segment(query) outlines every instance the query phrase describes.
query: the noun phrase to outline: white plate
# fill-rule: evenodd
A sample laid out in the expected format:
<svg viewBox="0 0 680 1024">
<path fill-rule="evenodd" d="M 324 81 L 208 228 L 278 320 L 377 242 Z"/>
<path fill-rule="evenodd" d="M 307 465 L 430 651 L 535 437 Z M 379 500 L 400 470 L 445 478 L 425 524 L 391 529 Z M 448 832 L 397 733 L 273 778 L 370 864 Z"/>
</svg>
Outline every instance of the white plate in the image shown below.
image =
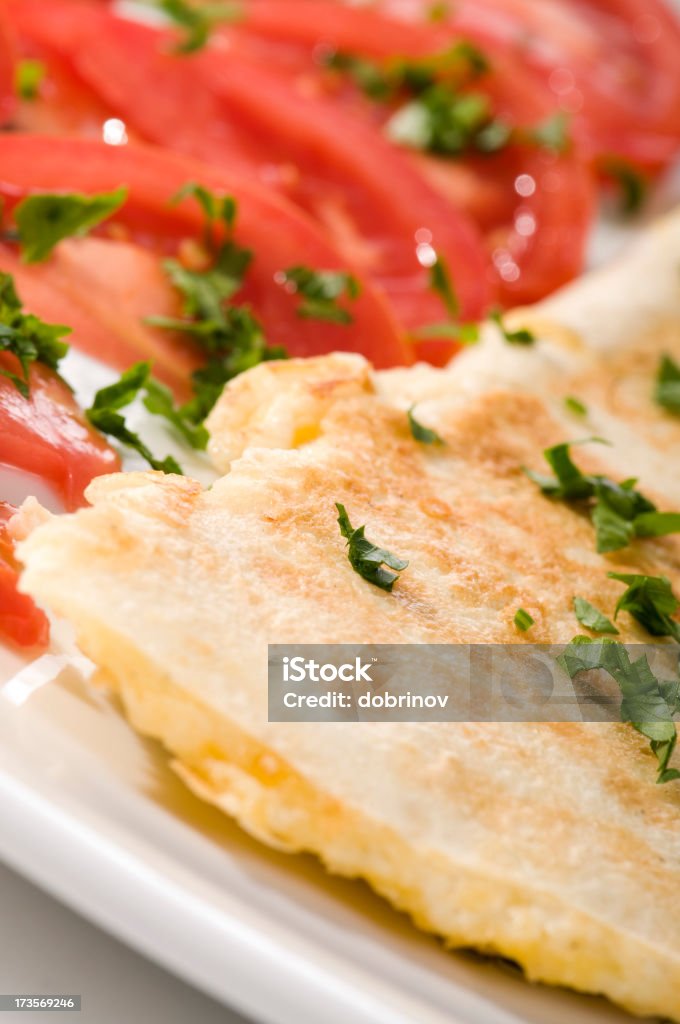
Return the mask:
<svg viewBox="0 0 680 1024">
<path fill-rule="evenodd" d="M 208 993 L 269 1024 L 385 1024 L 624 1024 L 632 1018 L 600 1000 L 527 984 L 513 969 L 467 954 L 446 952 L 436 940 L 424 935 L 360 883 L 330 878 L 311 857 L 289 857 L 266 850 L 222 815 L 193 797 L 173 775 L 159 746 L 136 737 L 115 705 L 89 686 L 83 673 L 47 658 L 22 672 L 20 659 L 0 646 L 0 857 L 88 918 Z M 212 475 L 205 459 L 191 458 L 168 438 L 164 428 L 137 407 L 131 421 L 158 455 L 175 453 L 187 470 L 208 483 Z M 116 374 L 74 351 L 68 355 L 64 371 L 84 403 Z M 590 249 L 595 263 L 617 251 L 635 230 L 599 226 Z M 649 212 L 658 212 L 680 198 L 678 175 L 660 189 Z M 20 485 L 0 470 L 0 493 L 9 498 L 8 484 Z M 126 468 L 144 468 L 132 458 Z"/>
</svg>

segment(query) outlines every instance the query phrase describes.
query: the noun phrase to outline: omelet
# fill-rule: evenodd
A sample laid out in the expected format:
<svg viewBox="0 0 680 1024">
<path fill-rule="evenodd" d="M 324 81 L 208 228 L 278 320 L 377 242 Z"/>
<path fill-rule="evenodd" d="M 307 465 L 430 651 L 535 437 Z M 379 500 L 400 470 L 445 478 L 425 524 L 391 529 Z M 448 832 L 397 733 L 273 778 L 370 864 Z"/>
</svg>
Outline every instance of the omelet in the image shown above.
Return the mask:
<svg viewBox="0 0 680 1024">
<path fill-rule="evenodd" d="M 680 595 L 680 545 L 675 537 L 637 539 L 619 551 L 598 555 L 591 520 L 569 503 L 548 498 L 524 470 L 545 471 L 545 447 L 598 434 L 611 443 L 580 446 L 573 456 L 585 472 L 639 480 L 638 487 L 665 512 L 680 508 L 680 474 L 673 452 L 680 442 L 680 418 L 653 401 L 660 355 L 680 356 L 680 216 L 658 226 L 628 259 L 538 306 L 506 316 L 506 331 L 532 328 L 534 344 L 506 340 L 496 324 L 486 326 L 481 343 L 444 370 L 421 367 L 375 373 L 361 357 L 343 354 L 261 365 L 232 381 L 210 418 L 211 456 L 222 476 L 207 490 L 190 479 L 153 473 L 120 474 L 94 480 L 87 493 L 92 507 L 38 526 L 20 546 L 24 590 L 75 625 L 81 647 L 121 698 L 134 728 L 161 741 L 185 783 L 269 846 L 317 854 L 330 871 L 360 878 L 451 946 L 469 946 L 518 961 L 530 979 L 606 995 L 636 1014 L 658 1014 L 680 1020 L 680 781 L 656 784 L 656 762 L 646 739 L 627 724 L 574 722 L 267 722 L 267 644 L 565 643 L 582 630 L 573 613 L 573 598 L 580 595 L 610 616 L 623 588 L 608 572 L 666 575 Z M 389 592 L 355 573 L 338 526 L 336 503 L 381 546 L 408 562 Z M 617 621 L 622 641 L 649 641 L 643 626 L 623 612 Z M 425 444 L 414 437 L 408 411 L 442 442 Z M 526 634 L 514 622 L 520 607 L 534 620 Z"/>
</svg>

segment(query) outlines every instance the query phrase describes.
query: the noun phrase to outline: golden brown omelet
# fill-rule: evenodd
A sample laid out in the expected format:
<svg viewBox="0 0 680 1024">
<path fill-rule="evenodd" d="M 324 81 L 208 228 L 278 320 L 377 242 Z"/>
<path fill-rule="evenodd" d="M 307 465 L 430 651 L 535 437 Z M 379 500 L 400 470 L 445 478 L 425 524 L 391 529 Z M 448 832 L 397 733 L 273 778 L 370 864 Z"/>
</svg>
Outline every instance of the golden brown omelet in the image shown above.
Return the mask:
<svg viewBox="0 0 680 1024">
<path fill-rule="evenodd" d="M 680 422 L 651 401 L 660 350 L 680 353 L 680 221 L 660 228 L 629 263 L 516 318 L 541 326 L 539 343 L 526 349 L 508 345 L 491 326 L 482 345 L 442 372 L 423 368 L 374 374 L 360 357 L 343 355 L 262 366 L 233 381 L 211 418 L 212 458 L 225 475 L 207 492 L 191 480 L 151 473 L 102 477 L 89 488 L 93 508 L 41 525 L 20 548 L 26 591 L 75 623 L 82 647 L 120 693 L 135 728 L 162 740 L 186 782 L 264 841 L 288 850 L 314 850 L 332 871 L 367 878 L 378 891 L 448 942 L 503 954 L 520 962 L 529 977 L 606 995 L 635 1012 L 680 1017 L 680 782 L 656 785 L 655 761 L 645 739 L 629 726 L 613 724 L 267 723 L 267 643 L 567 642 L 579 630 L 571 600 L 580 594 L 610 615 L 622 589 L 607 571 L 665 573 L 680 594 L 680 545 L 676 539 L 637 541 L 616 555 L 598 556 L 589 518 L 542 495 L 520 467 L 543 469 L 543 447 L 596 432 L 614 443 L 577 449 L 580 466 L 619 478 L 640 475 L 640 487 L 665 510 L 680 505 L 680 477 L 672 452 L 680 441 Z M 336 520 L 335 501 L 344 503 L 354 525 L 367 524 L 368 536 L 410 562 L 391 594 L 373 587 L 351 569 Z M 411 435 L 406 412 L 414 401 L 418 419 L 441 434 L 445 445 L 420 445 Z M 536 620 L 530 634 L 519 633 L 512 619 L 520 605 Z M 644 630 L 622 614 L 622 640 L 649 639 Z M 589 408 L 586 416 L 576 417 L 563 402 L 575 395 Z"/>
</svg>

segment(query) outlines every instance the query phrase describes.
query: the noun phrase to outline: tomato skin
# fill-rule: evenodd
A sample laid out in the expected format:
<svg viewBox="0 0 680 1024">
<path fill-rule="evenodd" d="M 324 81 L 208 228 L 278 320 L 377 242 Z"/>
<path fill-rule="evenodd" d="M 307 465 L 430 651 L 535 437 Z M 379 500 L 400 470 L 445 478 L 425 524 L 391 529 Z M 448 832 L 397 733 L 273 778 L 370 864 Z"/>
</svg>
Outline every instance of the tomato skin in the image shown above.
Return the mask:
<svg viewBox="0 0 680 1024">
<path fill-rule="evenodd" d="M 117 471 L 120 467 L 119 458 L 99 433 L 89 426 L 65 383 L 52 371 L 40 364 L 32 364 L 30 374 L 30 397 L 26 399 L 9 379 L 0 376 L 0 462 L 40 476 L 54 487 L 68 509 L 75 509 L 84 503 L 84 490 L 93 477 Z M 19 369 L 16 358 L 4 353 L 0 358 L 0 365 L 16 373 Z"/>
<path fill-rule="evenodd" d="M 125 184 L 129 189 L 129 199 L 112 220 L 128 229 L 131 239 L 165 255 L 175 252 L 180 240 L 201 235 L 204 214 L 193 200 L 172 206 L 168 201 L 187 181 L 198 181 L 212 189 L 234 195 L 239 204 L 235 239 L 255 253 L 246 283 L 236 300 L 251 303 L 271 344 L 284 345 L 291 355 L 311 355 L 337 350 L 360 352 L 380 367 L 408 364 L 413 356 L 383 298 L 366 282 L 361 295 L 351 306 L 354 321 L 346 326 L 301 319 L 297 314 L 297 300 L 274 282 L 275 273 L 300 261 L 301 253 L 308 265 L 322 269 L 351 269 L 312 221 L 289 204 L 260 187 L 221 170 L 181 156 L 141 145 L 110 146 L 91 140 L 22 135 L 0 138 L 0 195 L 5 197 L 9 210 L 23 196 L 34 191 L 79 191 L 91 193 L 111 190 Z"/>
<path fill-rule="evenodd" d="M 535 72 L 573 119 L 572 131 L 587 157 L 599 168 L 604 158 L 617 155 L 628 160 L 644 172 L 659 172 L 677 157 L 680 144 L 680 21 L 662 0 L 594 0 L 551 0 L 539 4 L 532 0 L 460 0 L 452 5 L 447 27 L 484 45 L 496 44 L 500 49 L 517 53 L 528 68 Z M 414 30 L 427 19 L 429 0 L 379 0 L 379 10 L 406 19 Z M 261 0 L 250 0 L 257 9 Z"/>
<path fill-rule="evenodd" d="M 465 210 L 482 230 L 491 262 L 495 296 L 504 306 L 533 302 L 575 277 L 582 269 L 590 225 L 596 211 L 595 179 L 580 148 L 561 156 L 532 145 L 512 145 L 494 156 L 469 156 L 453 160 L 414 154 L 411 158 L 422 174 L 454 207 Z M 321 40 L 325 47 L 382 60 L 398 54 L 416 57 L 444 50 L 452 41 L 451 28 L 423 20 L 406 23 L 382 15 L 390 0 L 373 11 L 327 2 L 317 18 L 310 17 L 307 0 L 250 0 L 245 21 L 229 33 L 240 32 L 240 39 L 259 50 L 259 58 L 273 61 L 278 57 L 291 74 L 310 75 Z M 497 115 L 513 124 L 532 127 L 555 112 L 555 97 L 540 79 L 525 67 L 520 55 L 489 35 L 475 35 L 491 63 L 491 72 L 484 77 L 483 90 L 491 97 Z M 367 102 L 355 92 L 345 89 L 336 96 L 336 102 L 353 109 L 356 115 L 376 126 L 384 122 L 391 109 Z M 532 194 L 520 196 L 515 187 L 520 176 L 535 183 Z"/>
<path fill-rule="evenodd" d="M 441 300 L 431 291 L 427 272 L 417 259 L 415 233 L 422 229 L 431 231 L 434 246 L 452 268 L 466 319 L 480 316 L 489 303 L 487 265 L 476 228 L 415 171 L 408 155 L 391 146 L 374 127 L 345 112 L 325 96 L 298 93 L 287 78 L 235 50 L 222 54 L 218 45 L 188 59 L 171 54 L 173 35 L 62 0 L 54 10 L 54 24 L 43 18 L 33 30 L 63 53 L 68 50 L 78 72 L 134 130 L 155 142 L 235 168 L 274 187 L 320 221 L 344 257 L 387 293 L 401 323 L 409 328 L 443 318 Z M 20 17 L 28 19 L 32 3 L 22 3 Z M 74 18 L 67 31 L 58 13 Z"/>
</svg>

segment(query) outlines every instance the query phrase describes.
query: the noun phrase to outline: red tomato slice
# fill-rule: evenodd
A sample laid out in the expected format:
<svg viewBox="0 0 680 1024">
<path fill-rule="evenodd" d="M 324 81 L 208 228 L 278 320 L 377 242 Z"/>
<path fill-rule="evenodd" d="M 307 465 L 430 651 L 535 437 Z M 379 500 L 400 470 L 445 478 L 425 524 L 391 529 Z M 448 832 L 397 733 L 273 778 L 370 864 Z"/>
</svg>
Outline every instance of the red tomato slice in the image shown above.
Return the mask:
<svg viewBox="0 0 680 1024">
<path fill-rule="evenodd" d="M 157 255 L 134 243 L 91 237 L 80 239 L 67 239 L 58 245 L 51 259 L 44 263 L 25 265 L 14 248 L 0 245 L 0 269 L 12 275 L 26 308 L 47 321 L 67 324 L 73 329 L 67 343 L 122 371 L 139 359 L 152 361 L 155 375 L 173 389 L 177 399 L 186 400 L 190 393 L 190 375 L 204 360 L 197 348 L 183 338 L 144 325 L 144 318 L 151 315 L 180 316 L 179 299 L 169 284 Z"/>
<path fill-rule="evenodd" d="M 647 171 L 659 170 L 677 157 L 680 140 L 680 21 L 662 0 L 649 0 L 642 5 L 638 0 L 519 0 L 461 0 L 450 6 L 449 28 L 482 42 L 494 41 L 507 50 L 514 51 L 525 64 L 540 74 L 562 108 L 573 115 L 573 131 L 590 157 L 599 163 L 606 157 L 618 154 Z M 420 25 L 428 17 L 429 0 L 380 0 L 380 9 Z"/>
<path fill-rule="evenodd" d="M 477 234 L 471 223 L 424 181 L 407 157 L 360 120 L 346 114 L 325 97 L 302 94 L 278 74 L 230 49 L 227 60 L 217 49 L 209 49 L 190 59 L 177 57 L 170 52 L 175 36 L 78 4 L 59 3 L 33 28 L 31 1 L 21 4 L 21 19 L 27 33 L 38 32 L 62 53 L 69 51 L 75 69 L 124 120 L 149 139 L 231 166 L 238 166 L 279 189 L 323 223 L 347 259 L 370 276 L 387 292 L 402 323 L 411 328 L 443 317 L 441 302 L 430 290 L 428 274 L 418 258 L 417 232 L 429 232 L 432 246 L 452 267 L 465 318 L 477 318 L 488 302 L 487 267 Z M 65 31 L 63 16 L 73 19 Z"/>
<path fill-rule="evenodd" d="M 458 208 L 464 208 L 484 231 L 498 281 L 497 294 L 505 305 L 535 301 L 575 276 L 582 269 L 589 228 L 595 211 L 594 183 L 579 151 L 560 157 L 536 146 L 511 146 L 496 156 L 456 159 L 415 158 L 423 175 Z M 381 60 L 397 54 L 414 57 L 443 50 L 452 43 L 451 29 L 423 21 L 410 24 L 383 17 L 379 13 L 325 3 L 313 18 L 307 0 L 251 0 L 246 21 L 240 28 L 239 48 L 250 31 L 251 52 L 271 63 L 276 60 L 292 74 L 311 76 L 320 49 L 334 49 Z M 497 116 L 519 126 L 532 126 L 555 112 L 555 98 L 514 53 L 487 36 L 481 41 L 492 68 L 480 86 L 491 96 Z M 380 110 L 353 91 L 344 88 L 335 98 L 363 119 L 380 123 Z M 382 109 L 382 122 L 390 111 Z"/>
<path fill-rule="evenodd" d="M 84 490 L 93 477 L 119 470 L 119 458 L 103 438 L 87 424 L 66 384 L 53 372 L 38 364 L 33 364 L 30 375 L 30 395 L 28 399 L 21 395 L 13 383 L 5 377 L 0 377 L 0 462 L 37 475 L 51 484 L 70 510 L 82 504 Z M 18 364 L 13 356 L 5 354 L 0 357 L 0 365 L 18 373 Z"/>
<path fill-rule="evenodd" d="M 90 193 L 106 191 L 126 184 L 130 198 L 113 219 L 114 225 L 124 225 L 132 240 L 163 254 L 173 252 L 182 239 L 199 236 L 204 220 L 198 204 L 190 200 L 174 207 L 168 200 L 188 181 L 198 181 L 210 188 L 234 195 L 240 202 L 235 239 L 254 253 L 253 262 L 238 300 L 250 303 L 264 327 L 269 343 L 285 346 L 291 355 L 311 355 L 336 350 L 361 352 L 380 367 L 408 363 L 413 358 L 381 296 L 367 283 L 360 296 L 350 307 L 354 320 L 348 326 L 303 319 L 297 315 L 297 299 L 275 282 L 276 273 L 301 261 L 318 269 L 346 269 L 347 264 L 316 226 L 294 207 L 265 190 L 225 172 L 184 157 L 141 146 L 109 146 L 90 140 L 75 140 L 34 136 L 10 136 L 0 139 L 0 194 L 5 197 L 9 211 L 16 201 L 32 191 L 80 191 Z M 132 310 L 143 309 L 144 295 L 134 296 Z M 99 272 L 103 303 L 106 272 Z M 78 272 L 70 280 L 77 289 Z M 141 280 L 139 290 L 143 293 L 146 280 Z"/>
<path fill-rule="evenodd" d="M 23 647 L 45 646 L 49 638 L 49 623 L 44 613 L 38 609 L 30 597 L 20 593 L 17 586 L 19 574 L 14 558 L 12 541 L 5 526 L 16 510 L 6 502 L 0 502 L 0 638 Z"/>
<path fill-rule="evenodd" d="M 16 109 L 16 100 L 14 84 L 14 75 L 17 53 L 13 32 L 6 13 L 0 4 L 0 127 L 7 125 L 12 123 Z"/>
</svg>

